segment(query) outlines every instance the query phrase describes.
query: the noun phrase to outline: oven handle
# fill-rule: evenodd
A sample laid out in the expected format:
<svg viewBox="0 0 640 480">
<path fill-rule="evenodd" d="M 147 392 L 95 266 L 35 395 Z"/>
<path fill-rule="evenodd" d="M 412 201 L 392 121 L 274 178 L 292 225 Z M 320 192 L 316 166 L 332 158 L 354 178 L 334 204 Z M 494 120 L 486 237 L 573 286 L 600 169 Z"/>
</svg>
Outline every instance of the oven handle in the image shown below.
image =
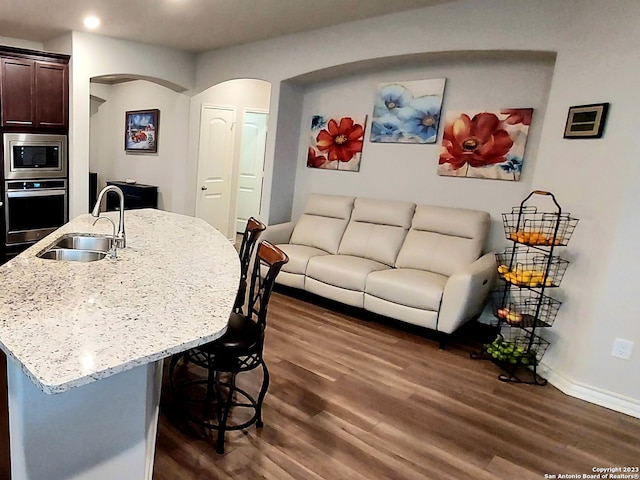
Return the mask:
<svg viewBox="0 0 640 480">
<path fill-rule="evenodd" d="M 46 196 L 51 196 L 66 195 L 66 189 L 43 189 L 41 190 L 24 190 L 14 191 L 8 190 L 5 195 L 9 198 L 37 197 Z"/>
</svg>

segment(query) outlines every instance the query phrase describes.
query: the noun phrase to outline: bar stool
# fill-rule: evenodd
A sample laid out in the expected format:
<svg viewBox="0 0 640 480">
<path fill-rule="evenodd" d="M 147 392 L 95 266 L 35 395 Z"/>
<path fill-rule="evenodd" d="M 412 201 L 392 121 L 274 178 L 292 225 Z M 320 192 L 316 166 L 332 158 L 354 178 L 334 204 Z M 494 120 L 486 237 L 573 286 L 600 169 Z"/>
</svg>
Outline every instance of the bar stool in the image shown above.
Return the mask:
<svg viewBox="0 0 640 480">
<path fill-rule="evenodd" d="M 258 240 L 262 233 L 266 229 L 266 225 L 253 217 L 249 217 L 245 229 L 242 236 L 241 246 L 238 253 L 240 261 L 240 277 L 238 289 L 233 308 L 233 312 L 241 313 L 245 302 L 249 265 Z M 178 362 L 186 354 L 184 353 L 175 354 L 171 359 L 169 366 L 169 373 L 173 372 Z M 174 391 L 173 379 L 173 375 L 169 374 L 169 378 L 171 390 Z"/>
<path fill-rule="evenodd" d="M 259 244 L 251 278 L 247 310 L 247 315 L 237 311 L 231 313 L 227 330 L 222 337 L 206 345 L 189 350 L 179 357 L 177 362 L 171 364 L 169 373 L 176 409 L 185 421 L 194 423 L 208 429 L 217 430 L 216 452 L 224 454 L 224 439 L 226 431 L 243 429 L 255 423 L 258 428 L 262 428 L 262 406 L 269 384 L 269 372 L 263 358 L 263 352 L 268 304 L 276 277 L 284 264 L 288 262 L 288 256 L 278 248 L 266 241 Z M 257 397 L 236 385 L 237 374 L 255 369 L 260 366 L 263 371 L 261 387 Z M 174 382 L 175 368 L 180 359 L 204 369 L 206 374 L 195 379 Z M 249 413 L 251 417 L 240 423 L 229 423 L 231 412 L 239 409 Z M 226 374 L 224 379 L 221 373 Z"/>
<path fill-rule="evenodd" d="M 266 225 L 261 222 L 254 217 L 250 217 L 247 222 L 243 235 L 239 255 L 241 267 L 240 283 L 233 310 L 236 314 L 241 312 L 245 301 L 249 265 L 257 242 L 262 233 L 266 229 Z"/>
</svg>

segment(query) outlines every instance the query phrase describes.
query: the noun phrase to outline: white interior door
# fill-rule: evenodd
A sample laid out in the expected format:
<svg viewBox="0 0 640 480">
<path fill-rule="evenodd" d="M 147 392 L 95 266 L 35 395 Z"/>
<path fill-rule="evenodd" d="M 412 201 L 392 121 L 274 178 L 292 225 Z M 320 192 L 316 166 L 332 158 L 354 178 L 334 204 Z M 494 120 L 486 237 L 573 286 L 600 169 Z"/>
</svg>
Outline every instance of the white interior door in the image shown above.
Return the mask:
<svg viewBox="0 0 640 480">
<path fill-rule="evenodd" d="M 203 105 L 201 117 L 201 125 L 198 160 L 198 189 L 196 203 L 196 216 L 203 219 L 216 228 L 231 240 L 235 240 L 235 231 L 230 212 L 232 200 L 233 144 L 233 127 L 235 119 L 235 107 L 218 107 Z"/>
<path fill-rule="evenodd" d="M 247 220 L 252 216 L 258 216 L 260 209 L 267 130 L 267 122 L 268 116 L 267 112 L 245 111 L 242 133 L 241 153 L 239 164 L 238 193 L 237 197 L 236 232 L 244 232 Z"/>
</svg>

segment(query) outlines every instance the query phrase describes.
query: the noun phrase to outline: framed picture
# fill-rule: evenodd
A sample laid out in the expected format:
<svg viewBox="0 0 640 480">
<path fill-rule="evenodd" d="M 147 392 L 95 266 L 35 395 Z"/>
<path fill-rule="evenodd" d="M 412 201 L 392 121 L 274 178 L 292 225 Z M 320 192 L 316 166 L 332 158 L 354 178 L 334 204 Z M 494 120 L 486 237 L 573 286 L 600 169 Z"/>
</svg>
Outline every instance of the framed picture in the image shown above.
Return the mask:
<svg viewBox="0 0 640 480">
<path fill-rule="evenodd" d="M 157 153 L 159 116 L 159 109 L 153 109 L 149 110 L 125 111 L 125 152 L 151 153 Z"/>
<path fill-rule="evenodd" d="M 602 103 L 598 104 L 594 104 L 575 106 L 570 107 L 565 128 L 564 137 L 569 139 L 584 138 L 601 138 L 603 132 L 609 105 L 609 103 Z"/>
</svg>

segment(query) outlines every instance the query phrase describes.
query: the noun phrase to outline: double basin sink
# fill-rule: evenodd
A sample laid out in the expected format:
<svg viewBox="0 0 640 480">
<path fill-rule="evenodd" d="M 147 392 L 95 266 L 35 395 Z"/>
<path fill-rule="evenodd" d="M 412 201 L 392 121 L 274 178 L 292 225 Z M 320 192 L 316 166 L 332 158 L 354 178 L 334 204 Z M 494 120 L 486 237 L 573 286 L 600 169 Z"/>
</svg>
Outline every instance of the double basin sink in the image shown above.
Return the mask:
<svg viewBox="0 0 640 480">
<path fill-rule="evenodd" d="M 100 260 L 107 256 L 113 245 L 114 240 L 112 237 L 95 235 L 73 233 L 63 235 L 57 242 L 47 249 L 36 255 L 40 258 L 64 261 L 69 261 L 88 262 Z"/>
</svg>

